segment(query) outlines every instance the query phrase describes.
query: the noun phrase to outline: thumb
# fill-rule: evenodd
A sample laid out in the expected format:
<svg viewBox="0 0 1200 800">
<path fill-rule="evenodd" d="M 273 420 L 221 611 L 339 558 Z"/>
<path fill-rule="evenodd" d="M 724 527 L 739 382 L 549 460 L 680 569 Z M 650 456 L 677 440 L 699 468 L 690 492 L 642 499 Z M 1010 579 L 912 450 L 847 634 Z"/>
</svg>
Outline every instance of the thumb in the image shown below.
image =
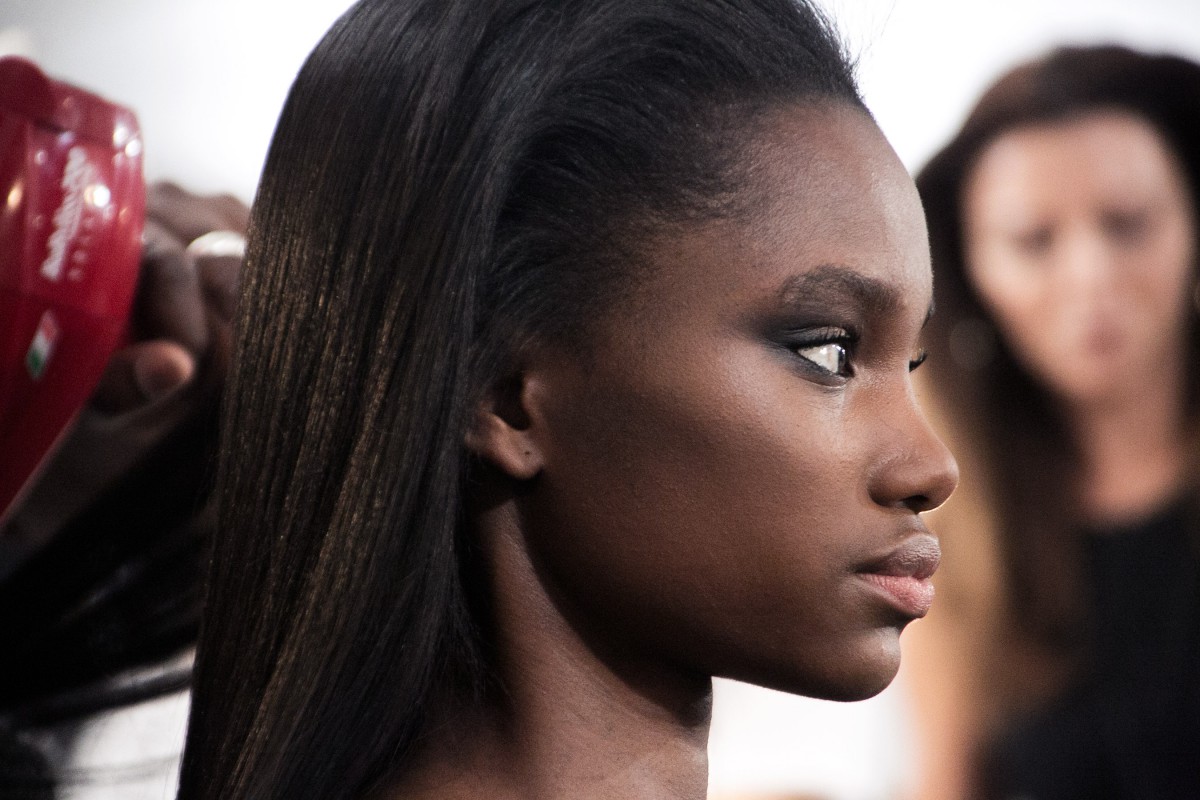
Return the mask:
<svg viewBox="0 0 1200 800">
<path fill-rule="evenodd" d="M 172 340 L 159 339 L 135 343 L 122 348 L 111 358 L 91 401 L 92 406 L 102 412 L 115 415 L 128 412 L 162 399 L 180 389 L 191 381 L 196 369 L 195 359 L 187 349 Z"/>
</svg>

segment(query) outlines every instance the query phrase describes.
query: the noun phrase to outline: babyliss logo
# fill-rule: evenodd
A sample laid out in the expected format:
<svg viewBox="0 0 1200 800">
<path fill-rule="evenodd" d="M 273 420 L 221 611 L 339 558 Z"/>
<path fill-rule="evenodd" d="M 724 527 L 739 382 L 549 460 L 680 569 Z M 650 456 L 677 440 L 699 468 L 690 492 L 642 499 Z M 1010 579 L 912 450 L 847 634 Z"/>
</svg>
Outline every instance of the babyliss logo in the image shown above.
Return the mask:
<svg viewBox="0 0 1200 800">
<path fill-rule="evenodd" d="M 96 179 L 96 170 L 89 162 L 83 147 L 74 147 L 69 151 L 62 179 L 63 201 L 53 217 L 54 229 L 49 240 L 49 252 L 41 268 L 42 277 L 52 281 L 61 280 L 68 249 L 79 233 L 84 212 L 85 190 Z"/>
</svg>

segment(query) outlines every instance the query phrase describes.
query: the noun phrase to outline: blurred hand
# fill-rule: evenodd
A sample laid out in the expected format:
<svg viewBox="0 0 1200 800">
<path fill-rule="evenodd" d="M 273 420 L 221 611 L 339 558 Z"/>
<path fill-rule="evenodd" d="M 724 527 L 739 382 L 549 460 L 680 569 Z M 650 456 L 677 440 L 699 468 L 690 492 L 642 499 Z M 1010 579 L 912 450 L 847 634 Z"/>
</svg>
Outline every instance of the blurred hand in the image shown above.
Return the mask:
<svg viewBox="0 0 1200 800">
<path fill-rule="evenodd" d="M 248 208 L 231 196 L 197 196 L 167 182 L 149 187 L 142 268 L 132 321 L 133 343 L 115 354 L 94 396 L 92 408 L 114 417 L 142 410 L 193 383 L 200 384 L 198 391 L 219 389 L 227 364 L 230 328 L 241 258 L 188 250 L 188 244 L 213 231 L 247 232 Z"/>
<path fill-rule="evenodd" d="M 40 547 L 151 453 L 167 445 L 173 433 L 203 417 L 213 417 L 229 360 L 232 320 L 241 261 L 238 256 L 209 253 L 187 245 L 208 232 L 223 230 L 245 235 L 249 212 L 245 205 L 231 196 L 198 196 L 167 182 L 149 186 L 141 274 L 132 314 L 130 343 L 113 356 L 91 401 L 10 522 L 4 536 L 22 552 Z M 179 459 L 205 458 L 212 446 L 197 448 L 194 435 Z"/>
</svg>

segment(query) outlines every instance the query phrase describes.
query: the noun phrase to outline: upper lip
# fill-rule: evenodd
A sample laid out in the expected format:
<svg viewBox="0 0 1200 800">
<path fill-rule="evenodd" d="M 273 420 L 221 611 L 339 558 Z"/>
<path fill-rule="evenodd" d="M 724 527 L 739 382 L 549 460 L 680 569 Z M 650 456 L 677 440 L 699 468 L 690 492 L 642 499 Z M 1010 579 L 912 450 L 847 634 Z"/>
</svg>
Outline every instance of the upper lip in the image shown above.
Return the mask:
<svg viewBox="0 0 1200 800">
<path fill-rule="evenodd" d="M 937 538 L 923 527 L 909 536 L 898 545 L 879 557 L 867 562 L 856 571 L 864 573 L 921 579 L 931 578 L 938 566 L 941 556 L 941 549 Z"/>
</svg>

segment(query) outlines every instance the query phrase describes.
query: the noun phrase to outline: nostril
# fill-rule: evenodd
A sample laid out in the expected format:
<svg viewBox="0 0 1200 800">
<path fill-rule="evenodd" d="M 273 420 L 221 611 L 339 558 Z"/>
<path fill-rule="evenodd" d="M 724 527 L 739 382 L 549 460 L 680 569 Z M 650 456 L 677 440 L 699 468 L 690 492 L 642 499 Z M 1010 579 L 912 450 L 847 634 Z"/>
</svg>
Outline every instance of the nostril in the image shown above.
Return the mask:
<svg viewBox="0 0 1200 800">
<path fill-rule="evenodd" d="M 940 490 L 933 494 L 915 494 L 903 500 L 902 504 L 914 512 L 919 513 L 930 511 L 940 506 L 948 499 L 956 485 L 957 481 L 953 481 L 945 491 Z"/>
<path fill-rule="evenodd" d="M 932 501 L 927 495 L 922 494 L 911 496 L 902 501 L 903 505 L 907 507 L 914 512 L 919 513 L 930 510 L 940 504 Z"/>
</svg>

